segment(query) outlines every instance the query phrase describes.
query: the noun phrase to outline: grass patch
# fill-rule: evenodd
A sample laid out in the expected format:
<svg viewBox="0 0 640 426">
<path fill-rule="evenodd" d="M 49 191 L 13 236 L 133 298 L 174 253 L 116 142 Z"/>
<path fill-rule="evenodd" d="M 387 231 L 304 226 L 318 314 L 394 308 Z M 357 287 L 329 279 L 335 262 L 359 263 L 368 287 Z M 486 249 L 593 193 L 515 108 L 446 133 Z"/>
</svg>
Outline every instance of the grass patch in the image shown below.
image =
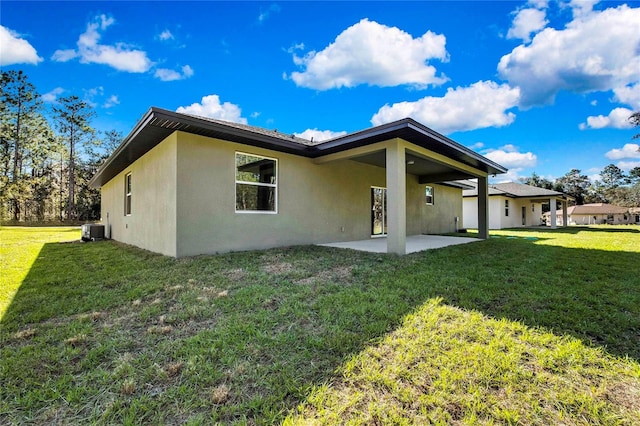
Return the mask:
<svg viewBox="0 0 640 426">
<path fill-rule="evenodd" d="M 0 326 L 0 423 L 197 424 L 349 423 L 354 424 L 638 424 L 640 409 L 640 296 L 637 268 L 640 251 L 640 234 L 632 227 L 496 231 L 502 238 L 399 257 L 320 247 L 302 247 L 174 260 L 110 241 L 91 243 L 56 243 L 71 234 L 40 229 L 0 228 L 3 254 L 15 251 L 36 253 L 34 261 L 13 260 L 14 271 L 5 282 L 15 290 L 1 293 L 5 309 Z"/>
</svg>

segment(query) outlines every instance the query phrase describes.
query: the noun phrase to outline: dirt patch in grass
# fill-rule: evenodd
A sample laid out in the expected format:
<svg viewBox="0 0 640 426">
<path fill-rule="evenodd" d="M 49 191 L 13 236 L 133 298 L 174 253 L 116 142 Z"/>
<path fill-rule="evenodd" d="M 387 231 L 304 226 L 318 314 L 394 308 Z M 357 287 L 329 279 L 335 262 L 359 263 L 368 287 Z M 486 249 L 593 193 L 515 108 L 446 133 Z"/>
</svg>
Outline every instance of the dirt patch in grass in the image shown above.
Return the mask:
<svg viewBox="0 0 640 426">
<path fill-rule="evenodd" d="M 640 381 L 625 380 L 625 381 L 610 384 L 605 395 L 614 405 L 621 407 L 631 413 L 635 413 L 639 416 L 638 419 L 640 425 Z"/>
<path fill-rule="evenodd" d="M 29 328 L 17 332 L 13 334 L 12 338 L 19 340 L 26 340 L 31 338 L 36 335 L 37 331 L 35 328 Z"/>
<path fill-rule="evenodd" d="M 276 262 L 274 263 L 269 263 L 262 266 L 262 270 L 267 274 L 280 275 L 286 275 L 297 271 L 297 268 L 293 264 L 286 262 Z"/>
<path fill-rule="evenodd" d="M 328 269 L 324 269 L 313 275 L 299 280 L 296 280 L 295 283 L 301 285 L 309 285 L 318 282 L 324 282 L 329 281 L 344 284 L 348 284 L 352 278 L 354 266 L 350 265 L 343 265 Z"/>
<path fill-rule="evenodd" d="M 234 268 L 232 269 L 226 270 L 223 272 L 223 276 L 234 282 L 239 282 L 245 279 L 247 275 L 247 273 L 244 269 L 240 268 Z"/>
</svg>

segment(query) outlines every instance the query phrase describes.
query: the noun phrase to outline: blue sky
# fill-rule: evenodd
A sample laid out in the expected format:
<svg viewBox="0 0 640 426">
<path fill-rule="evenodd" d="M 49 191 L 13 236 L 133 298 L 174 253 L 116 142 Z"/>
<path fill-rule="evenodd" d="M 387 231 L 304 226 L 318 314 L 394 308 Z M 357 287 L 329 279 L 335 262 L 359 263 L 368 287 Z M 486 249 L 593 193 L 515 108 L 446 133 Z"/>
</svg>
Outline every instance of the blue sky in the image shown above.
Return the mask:
<svg viewBox="0 0 640 426">
<path fill-rule="evenodd" d="M 406 2 L 60 2 L 2 1 L 0 20 L 0 64 L 3 70 L 23 69 L 49 106 L 59 97 L 76 94 L 96 107 L 96 129 L 127 132 L 151 106 L 246 123 L 319 140 L 409 116 L 511 169 L 500 181 L 536 174 L 555 179 L 575 167 L 594 178 L 603 167 L 613 162 L 625 171 L 640 165 L 638 142 L 631 137 L 640 131 L 630 127 L 627 119 L 632 111 L 640 111 L 640 2 L 599 2 L 587 0 L 554 2 L 541 0 L 525 2 L 500 1 Z"/>
</svg>

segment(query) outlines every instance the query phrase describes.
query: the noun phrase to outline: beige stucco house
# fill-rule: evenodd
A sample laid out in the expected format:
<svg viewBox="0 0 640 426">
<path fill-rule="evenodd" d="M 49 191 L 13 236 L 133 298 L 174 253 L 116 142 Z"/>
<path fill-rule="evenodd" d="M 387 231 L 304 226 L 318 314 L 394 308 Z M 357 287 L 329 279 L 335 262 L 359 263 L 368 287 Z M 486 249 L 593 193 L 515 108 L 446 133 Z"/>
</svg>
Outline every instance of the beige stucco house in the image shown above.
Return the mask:
<svg viewBox="0 0 640 426">
<path fill-rule="evenodd" d="M 543 215 L 542 208 L 543 204 L 549 204 L 554 215 L 567 216 L 567 201 L 572 197 L 560 192 L 514 182 L 489 184 L 489 229 L 498 229 L 537 226 L 543 224 Z M 468 182 L 474 188 L 463 190 L 463 224 L 465 228 L 478 228 L 477 214 L 478 194 L 475 182 Z M 558 205 L 562 206 L 561 210 L 555 211 Z M 557 222 L 554 216 L 553 227 L 555 227 Z"/>
<path fill-rule="evenodd" d="M 270 130 L 151 108 L 91 180 L 91 186 L 102 188 L 102 217 L 107 237 L 152 251 L 175 257 L 293 245 L 359 240 L 386 236 L 388 253 L 406 253 L 406 235 L 450 232 L 456 229 L 456 219 L 462 216 L 462 186 L 451 181 L 475 178 L 479 183 L 480 201 L 476 210 L 481 238 L 488 237 L 487 207 L 488 175 L 507 172 L 505 168 L 411 119 L 405 119 L 322 142 L 316 142 Z"/>
<path fill-rule="evenodd" d="M 572 225 L 608 224 L 630 224 L 640 222 L 639 217 L 632 213 L 629 208 L 603 203 L 589 203 L 591 204 L 578 205 L 569 207 L 567 213 L 567 221 L 562 221 L 560 217 L 555 220 L 558 225 L 565 223 Z"/>
</svg>

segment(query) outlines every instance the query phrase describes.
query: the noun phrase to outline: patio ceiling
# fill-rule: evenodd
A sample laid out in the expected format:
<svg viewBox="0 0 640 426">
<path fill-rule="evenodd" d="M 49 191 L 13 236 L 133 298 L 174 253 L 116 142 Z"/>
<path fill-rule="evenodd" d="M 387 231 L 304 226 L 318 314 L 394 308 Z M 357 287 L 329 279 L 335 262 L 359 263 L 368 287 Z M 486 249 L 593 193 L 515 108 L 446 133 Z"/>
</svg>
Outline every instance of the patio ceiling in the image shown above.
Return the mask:
<svg viewBox="0 0 640 426">
<path fill-rule="evenodd" d="M 477 177 L 467 172 L 455 169 L 448 165 L 433 160 L 407 150 L 406 157 L 406 170 L 407 174 L 418 176 L 420 184 L 433 183 L 439 183 L 447 181 L 469 179 Z M 351 160 L 379 167 L 384 168 L 386 164 L 386 157 L 384 149 L 374 152 L 365 154 L 351 158 Z"/>
</svg>

